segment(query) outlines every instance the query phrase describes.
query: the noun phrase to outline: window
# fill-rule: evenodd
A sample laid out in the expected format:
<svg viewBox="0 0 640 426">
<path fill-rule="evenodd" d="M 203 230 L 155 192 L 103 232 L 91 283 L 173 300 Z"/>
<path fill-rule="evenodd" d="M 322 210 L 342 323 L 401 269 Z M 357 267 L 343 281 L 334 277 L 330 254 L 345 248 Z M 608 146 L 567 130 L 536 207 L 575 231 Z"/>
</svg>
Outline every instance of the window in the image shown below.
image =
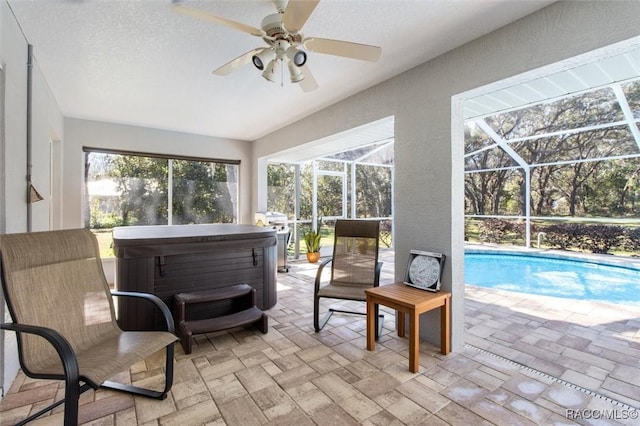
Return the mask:
<svg viewBox="0 0 640 426">
<path fill-rule="evenodd" d="M 314 218 L 318 218 L 323 229 L 323 247 L 332 246 L 334 236 L 324 231 L 332 231 L 335 219 L 340 218 L 381 219 L 381 243 L 387 247 L 392 247 L 393 187 L 394 140 L 390 137 L 306 161 L 298 161 L 290 163 L 275 162 L 268 164 L 267 171 L 268 194 L 267 203 L 267 210 L 285 213 L 289 220 L 289 226 L 293 227 L 293 240 L 298 254 L 301 236 L 310 229 Z"/>
<path fill-rule="evenodd" d="M 238 223 L 238 183 L 239 161 L 176 157 L 124 152 L 119 152 L 85 148 L 85 226 L 98 234 L 102 231 L 107 231 L 110 243 L 110 230 L 115 226 L 146 225 L 167 225 L 213 223 Z M 102 254 L 107 256 L 112 255 L 107 248 Z"/>
</svg>

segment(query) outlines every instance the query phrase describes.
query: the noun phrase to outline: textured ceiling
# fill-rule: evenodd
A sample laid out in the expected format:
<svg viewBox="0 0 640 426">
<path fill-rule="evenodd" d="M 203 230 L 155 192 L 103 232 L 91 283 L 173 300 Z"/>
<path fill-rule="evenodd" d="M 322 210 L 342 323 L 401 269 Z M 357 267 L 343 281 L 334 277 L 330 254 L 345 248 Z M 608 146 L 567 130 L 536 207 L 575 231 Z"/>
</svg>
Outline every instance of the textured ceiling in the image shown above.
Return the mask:
<svg viewBox="0 0 640 426">
<path fill-rule="evenodd" d="M 500 0 L 466 1 L 436 0 L 322 0 L 303 28 L 303 35 L 344 40 L 382 46 L 382 56 L 377 64 L 310 52 L 307 63 L 320 87 L 306 94 L 285 75 L 283 83 L 269 83 L 249 64 L 226 77 L 212 76 L 211 71 L 247 51 L 266 45 L 260 38 L 228 28 L 174 13 L 168 0 L 117 1 L 113 0 L 7 0 L 34 52 L 36 60 L 65 116 L 134 125 L 243 140 L 254 140 L 441 54 L 542 8 L 553 1 Z M 186 1 L 182 3 L 258 28 L 263 17 L 276 11 L 269 0 L 231 1 Z"/>
</svg>

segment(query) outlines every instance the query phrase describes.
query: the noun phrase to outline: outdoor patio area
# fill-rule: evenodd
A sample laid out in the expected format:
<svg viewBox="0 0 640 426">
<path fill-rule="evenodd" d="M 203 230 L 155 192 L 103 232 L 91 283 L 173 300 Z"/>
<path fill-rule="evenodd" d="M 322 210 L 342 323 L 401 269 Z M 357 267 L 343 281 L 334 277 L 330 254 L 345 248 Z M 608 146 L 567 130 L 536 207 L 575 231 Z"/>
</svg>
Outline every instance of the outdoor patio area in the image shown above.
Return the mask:
<svg viewBox="0 0 640 426">
<path fill-rule="evenodd" d="M 374 352 L 366 351 L 365 317 L 335 314 L 320 334 L 313 331 L 313 279 L 317 266 L 298 260 L 290 263 L 290 272 L 278 274 L 278 304 L 268 312 L 270 329 L 267 335 L 253 329 L 236 329 L 197 337 L 193 352 L 187 356 L 177 344 L 175 382 L 169 397 L 161 402 L 108 391 L 88 392 L 81 398 L 80 423 L 96 425 L 245 425 L 262 424 L 285 425 L 329 424 L 402 425 L 464 425 L 637 424 L 636 416 L 640 407 L 640 316 L 635 308 L 526 295 L 472 287 L 466 289 L 466 344 L 463 349 L 443 357 L 438 346 L 422 341 L 419 373 L 408 372 L 408 339 L 396 337 L 394 312 L 382 307 L 385 317 L 383 333 Z M 48 381 L 35 381 L 20 375 L 0 404 L 0 424 L 13 424 L 63 394 L 59 384 Z M 160 356 L 134 367 L 119 379 L 159 384 Z M 393 282 L 393 251 L 383 251 L 383 284 Z M 54 414 L 32 424 L 63 424 L 60 408 Z M 349 303 L 353 308 L 363 308 L 363 303 Z"/>
</svg>

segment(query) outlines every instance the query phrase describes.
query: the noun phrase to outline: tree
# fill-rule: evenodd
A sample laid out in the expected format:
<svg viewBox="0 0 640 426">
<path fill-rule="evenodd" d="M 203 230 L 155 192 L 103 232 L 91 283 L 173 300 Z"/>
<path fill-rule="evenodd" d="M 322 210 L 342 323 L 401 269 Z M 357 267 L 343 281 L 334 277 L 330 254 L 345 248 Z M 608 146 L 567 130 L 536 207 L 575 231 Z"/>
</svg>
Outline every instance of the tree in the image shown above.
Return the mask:
<svg viewBox="0 0 640 426">
<path fill-rule="evenodd" d="M 604 88 L 553 102 L 501 113 L 484 119 L 506 144 L 514 150 L 530 168 L 532 212 L 536 215 L 595 215 L 599 214 L 624 215 L 631 204 L 627 199 L 635 200 L 640 152 L 628 126 L 624 125 L 602 127 L 602 124 L 617 123 L 625 118 L 612 89 Z M 465 186 L 466 212 L 476 214 L 504 214 L 512 209 L 512 201 L 518 197 L 523 200 L 525 181 L 521 178 L 520 185 L 514 184 L 516 179 L 504 172 L 511 164 L 498 143 L 479 130 L 466 128 L 465 140 L 466 163 Z M 624 86 L 624 91 L 634 111 L 640 111 L 640 80 Z M 603 161 L 602 157 L 623 158 L 631 155 L 637 158 L 627 158 L 617 167 L 614 159 Z"/>
<path fill-rule="evenodd" d="M 356 168 L 356 213 L 359 218 L 376 217 L 386 217 L 391 216 L 391 204 L 392 196 L 391 177 L 392 169 L 388 167 L 354 164 L 351 166 Z"/>
<path fill-rule="evenodd" d="M 164 159 L 129 155 L 114 155 L 112 164 L 111 175 L 115 179 L 120 196 L 120 206 L 123 225 L 146 225 L 167 224 L 167 212 L 168 192 L 167 188 L 168 160 Z"/>
<path fill-rule="evenodd" d="M 476 128 L 465 127 L 465 151 L 478 151 L 475 155 L 466 157 L 466 170 L 477 170 L 482 172 L 465 174 L 465 194 L 469 211 L 476 215 L 493 214 L 499 214 L 502 198 L 505 194 L 503 190 L 504 184 L 509 181 L 513 173 L 511 168 L 517 165 L 514 161 L 502 148 L 482 149 L 494 143 L 484 132 Z"/>
<path fill-rule="evenodd" d="M 226 164 L 185 160 L 173 160 L 173 224 L 222 223 L 229 223 L 234 221 L 234 211 L 231 193 L 227 184 L 229 180 Z"/>
<path fill-rule="evenodd" d="M 267 202 L 268 210 L 284 213 L 288 215 L 292 219 L 295 211 L 295 165 L 282 163 L 273 163 L 268 165 L 267 170 Z"/>
<path fill-rule="evenodd" d="M 237 201 L 237 166 L 232 164 L 177 159 L 171 160 L 160 158 L 121 154 L 104 154 L 91 152 L 87 154 L 86 182 L 100 181 L 115 184 L 115 190 L 113 194 L 89 196 L 87 188 L 87 205 L 89 209 L 90 228 L 108 227 L 116 225 L 160 225 L 169 223 L 169 168 L 172 167 L 171 210 L 173 224 L 206 223 L 227 223 L 236 221 Z"/>
</svg>

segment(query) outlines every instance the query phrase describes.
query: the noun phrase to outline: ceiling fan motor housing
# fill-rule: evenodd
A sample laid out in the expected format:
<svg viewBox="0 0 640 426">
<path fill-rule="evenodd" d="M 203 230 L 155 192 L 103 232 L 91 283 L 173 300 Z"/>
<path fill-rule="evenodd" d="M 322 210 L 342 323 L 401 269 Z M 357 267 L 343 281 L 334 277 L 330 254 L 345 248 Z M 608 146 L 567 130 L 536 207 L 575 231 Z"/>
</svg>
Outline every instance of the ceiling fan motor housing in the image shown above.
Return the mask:
<svg viewBox="0 0 640 426">
<path fill-rule="evenodd" d="M 261 26 L 266 35 L 272 39 L 285 38 L 287 34 L 287 32 L 282 23 L 282 15 L 278 13 L 266 16 L 262 21 Z"/>
<path fill-rule="evenodd" d="M 266 35 L 263 39 L 267 44 L 272 45 L 278 40 L 285 40 L 292 44 L 299 45 L 302 41 L 302 34 L 298 32 L 294 33 L 290 33 L 284 26 L 282 20 L 283 15 L 278 13 L 266 16 L 262 21 L 261 28 Z"/>
</svg>

